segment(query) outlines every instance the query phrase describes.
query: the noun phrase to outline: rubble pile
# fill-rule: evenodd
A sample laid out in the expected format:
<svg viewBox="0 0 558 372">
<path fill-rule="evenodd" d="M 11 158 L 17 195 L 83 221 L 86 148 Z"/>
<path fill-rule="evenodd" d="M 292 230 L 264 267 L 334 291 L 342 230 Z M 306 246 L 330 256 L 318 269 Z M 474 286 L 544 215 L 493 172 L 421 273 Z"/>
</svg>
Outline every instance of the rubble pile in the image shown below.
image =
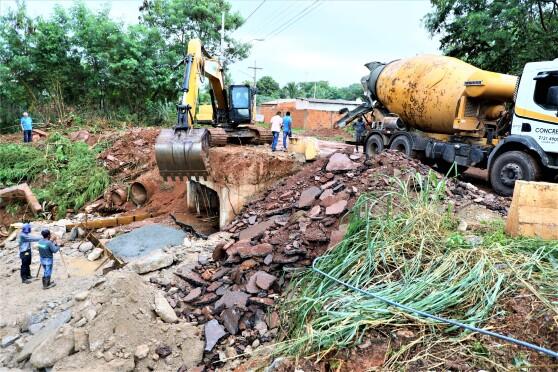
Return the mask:
<svg viewBox="0 0 558 372">
<path fill-rule="evenodd" d="M 285 284 L 289 281 L 293 268 L 309 266 L 313 258 L 319 255 L 342 239 L 347 227 L 341 218 L 351 208 L 361 193 L 387 190 L 397 187 L 394 178 L 407 179 L 418 173 L 426 176 L 431 168 L 400 153 L 387 151 L 368 161 L 358 154 L 335 153 L 328 159 L 320 159 L 289 178 L 283 179 L 264 195 L 250 203 L 226 228 L 232 239 L 224 239 L 215 245 L 212 256 L 200 258 L 197 262 L 186 262 L 174 270 L 175 278 L 171 280 L 160 280 L 153 276 L 150 281 L 166 292 L 166 298 L 178 316 L 188 321 L 204 324 L 205 349 L 204 364 L 210 368 L 221 366 L 226 369 L 235 367 L 240 361 L 231 359 L 240 354 L 249 354 L 270 343 L 279 333 L 279 316 L 274 307 Z M 447 198 L 456 208 L 474 203 L 505 213 L 509 200 L 487 193 L 461 181 L 448 180 Z"/>
<path fill-rule="evenodd" d="M 154 144 L 159 131 L 158 129 L 146 129 L 136 128 L 123 133 L 113 142 L 111 146 L 104 151 L 99 155 L 99 159 L 103 161 L 103 165 L 109 170 L 109 173 L 114 180 L 121 182 L 132 180 L 155 167 Z"/>
</svg>

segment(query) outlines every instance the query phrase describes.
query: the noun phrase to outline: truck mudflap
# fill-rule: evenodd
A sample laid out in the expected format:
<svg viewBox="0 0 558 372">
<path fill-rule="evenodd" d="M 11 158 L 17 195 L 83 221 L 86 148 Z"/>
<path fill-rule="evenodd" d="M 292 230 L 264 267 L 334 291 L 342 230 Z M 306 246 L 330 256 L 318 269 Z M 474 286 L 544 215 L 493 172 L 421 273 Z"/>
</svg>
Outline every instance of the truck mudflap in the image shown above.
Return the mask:
<svg viewBox="0 0 558 372">
<path fill-rule="evenodd" d="M 155 147 L 155 156 L 160 175 L 165 179 L 169 178 L 173 180 L 187 178 L 206 178 L 209 173 L 208 151 L 209 145 L 209 131 L 205 128 L 193 128 L 189 129 L 162 129 L 156 140 Z"/>
</svg>

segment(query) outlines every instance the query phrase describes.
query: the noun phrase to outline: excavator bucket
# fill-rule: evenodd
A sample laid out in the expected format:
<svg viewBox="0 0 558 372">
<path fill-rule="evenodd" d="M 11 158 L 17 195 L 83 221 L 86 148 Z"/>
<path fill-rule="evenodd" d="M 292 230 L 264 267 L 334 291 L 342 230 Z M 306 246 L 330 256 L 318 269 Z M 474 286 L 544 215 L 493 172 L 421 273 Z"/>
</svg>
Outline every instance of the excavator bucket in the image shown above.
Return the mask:
<svg viewBox="0 0 558 372">
<path fill-rule="evenodd" d="M 209 143 L 209 133 L 207 129 L 203 128 L 193 128 L 189 129 L 162 129 L 157 139 L 155 145 L 155 155 L 160 174 L 164 179 L 169 178 L 173 179 L 178 178 L 206 178 L 209 173 L 208 169 L 207 154 Z"/>
</svg>

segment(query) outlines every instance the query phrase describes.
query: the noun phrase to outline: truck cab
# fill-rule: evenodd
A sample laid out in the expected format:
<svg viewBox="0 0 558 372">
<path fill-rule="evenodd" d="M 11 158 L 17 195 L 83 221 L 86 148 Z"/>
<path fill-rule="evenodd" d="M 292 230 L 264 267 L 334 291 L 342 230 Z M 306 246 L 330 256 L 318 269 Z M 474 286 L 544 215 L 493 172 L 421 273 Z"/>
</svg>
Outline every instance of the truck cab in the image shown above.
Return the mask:
<svg viewBox="0 0 558 372">
<path fill-rule="evenodd" d="M 490 154 L 488 165 L 491 184 L 496 191 L 502 194 L 511 195 L 515 181 L 519 179 L 532 180 L 539 180 L 545 175 L 553 177 L 558 171 L 558 59 L 551 61 L 527 63 L 521 76 L 515 96 L 515 106 L 513 112 L 510 135 L 502 139 Z"/>
</svg>

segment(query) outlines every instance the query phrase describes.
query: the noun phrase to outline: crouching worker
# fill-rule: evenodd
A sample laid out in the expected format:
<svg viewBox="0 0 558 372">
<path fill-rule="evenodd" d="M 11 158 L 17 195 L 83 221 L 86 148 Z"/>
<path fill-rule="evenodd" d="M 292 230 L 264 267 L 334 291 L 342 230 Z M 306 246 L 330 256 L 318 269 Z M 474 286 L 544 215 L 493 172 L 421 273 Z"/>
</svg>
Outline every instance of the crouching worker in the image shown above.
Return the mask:
<svg viewBox="0 0 558 372">
<path fill-rule="evenodd" d="M 23 283 L 27 284 L 31 283 L 32 275 L 31 277 L 30 267 L 32 260 L 32 254 L 31 243 L 40 241 L 42 239 L 39 237 L 34 237 L 30 235 L 31 231 L 31 226 L 29 223 L 25 223 L 22 228 L 22 231 L 19 236 L 19 253 L 21 261 L 21 267 L 20 271 L 21 279 Z"/>
<path fill-rule="evenodd" d="M 39 240 L 38 245 L 40 257 L 40 262 L 42 266 L 44 271 L 43 276 L 43 289 L 47 289 L 55 286 L 55 282 L 51 282 L 51 278 L 53 262 L 53 253 L 58 252 L 60 248 L 55 242 L 56 239 L 51 240 L 51 233 L 48 229 L 44 229 L 41 233 L 43 239 Z"/>
</svg>

